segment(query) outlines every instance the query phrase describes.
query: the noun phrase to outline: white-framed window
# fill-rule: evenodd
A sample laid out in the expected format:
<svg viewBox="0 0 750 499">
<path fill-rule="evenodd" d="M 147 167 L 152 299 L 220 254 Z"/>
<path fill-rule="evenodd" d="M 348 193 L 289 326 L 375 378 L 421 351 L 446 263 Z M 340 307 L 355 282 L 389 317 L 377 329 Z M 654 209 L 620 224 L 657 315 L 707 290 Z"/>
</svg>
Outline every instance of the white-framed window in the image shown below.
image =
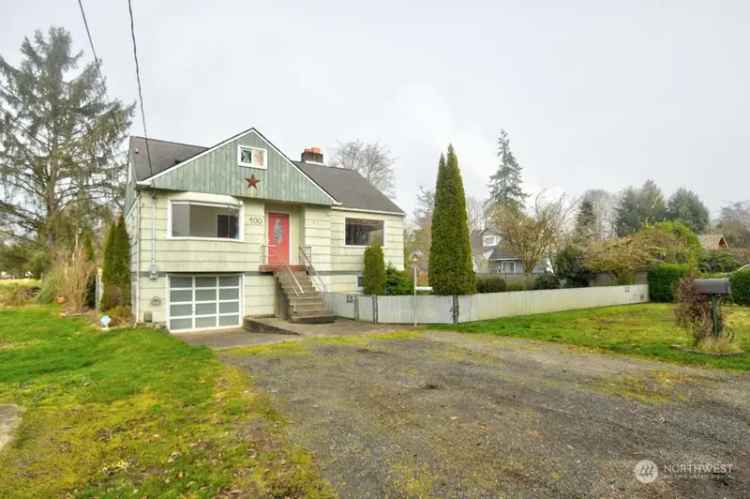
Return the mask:
<svg viewBox="0 0 750 499">
<path fill-rule="evenodd" d="M 267 169 L 267 150 L 265 149 L 242 145 L 238 145 L 237 158 L 238 164 L 239 166 L 263 169 Z"/>
<path fill-rule="evenodd" d="M 168 236 L 173 239 L 212 239 L 242 241 L 242 207 L 235 205 L 227 205 L 186 201 L 172 201 L 169 206 L 168 227 Z"/>
<path fill-rule="evenodd" d="M 352 218 L 345 218 L 345 246 L 367 246 L 374 244 L 384 245 L 384 220 L 375 220 Z"/>
<path fill-rule="evenodd" d="M 487 235 L 483 236 L 483 246 L 486 247 L 493 247 L 500 243 L 499 238 L 497 235 Z"/>
</svg>

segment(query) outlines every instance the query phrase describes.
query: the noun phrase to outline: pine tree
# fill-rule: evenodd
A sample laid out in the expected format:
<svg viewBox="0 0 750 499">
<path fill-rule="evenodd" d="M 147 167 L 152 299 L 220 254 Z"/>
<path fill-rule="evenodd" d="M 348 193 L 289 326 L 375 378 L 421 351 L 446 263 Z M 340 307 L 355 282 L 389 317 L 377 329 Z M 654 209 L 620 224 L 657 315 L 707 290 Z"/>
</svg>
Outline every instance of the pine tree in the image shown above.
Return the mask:
<svg viewBox="0 0 750 499">
<path fill-rule="evenodd" d="M 583 244 L 594 238 L 596 231 L 597 218 L 594 210 L 594 206 L 591 200 L 586 199 L 581 204 L 576 217 L 575 236 L 579 243 Z"/>
<path fill-rule="evenodd" d="M 456 155 L 451 144 L 448 149 L 447 157 L 440 156 L 435 194 L 435 206 L 433 214 L 431 247 L 429 259 L 429 280 L 435 294 L 444 295 L 470 294 L 476 292 L 476 277 L 472 268 L 472 258 L 463 184 Z"/>
<path fill-rule="evenodd" d="M 91 227 L 104 216 L 109 216 L 112 204 L 119 198 L 125 169 L 119 150 L 129 127 L 134 108 L 116 99 L 108 100 L 105 85 L 94 62 L 82 65 L 82 53 L 74 50 L 70 33 L 63 28 L 49 28 L 46 38 L 40 31 L 22 41 L 20 63 L 15 67 L 0 55 L 0 178 L 4 187 L 0 190 L 0 216 L 11 234 L 23 235 L 22 240 L 34 235 L 45 249 L 52 250 L 61 242 L 73 246 L 67 237 L 78 234 L 78 227 Z"/>
<path fill-rule="evenodd" d="M 497 171 L 490 178 L 490 182 L 488 186 L 490 190 L 490 200 L 497 206 L 510 208 L 516 210 L 520 210 L 524 208 L 525 204 L 525 200 L 528 196 L 522 189 L 521 168 L 512 152 L 510 148 L 510 142 L 508 134 L 505 130 L 502 130 L 498 139 L 498 156 L 500 160 Z"/>
<path fill-rule="evenodd" d="M 684 188 L 680 188 L 669 199 L 667 210 L 667 219 L 674 221 L 680 221 L 684 223 L 696 233 L 700 234 L 705 231 L 709 224 L 709 211 L 697 195 L 693 192 Z"/>
<path fill-rule="evenodd" d="M 662 192 L 652 180 L 647 180 L 640 189 L 630 187 L 625 190 L 616 208 L 615 231 L 620 238 L 637 232 L 645 226 L 665 220 L 667 216 L 667 211 Z"/>
<path fill-rule="evenodd" d="M 363 290 L 366 295 L 381 295 L 385 294 L 386 272 L 383 249 L 379 244 L 374 244 L 366 248 L 364 255 Z"/>
</svg>

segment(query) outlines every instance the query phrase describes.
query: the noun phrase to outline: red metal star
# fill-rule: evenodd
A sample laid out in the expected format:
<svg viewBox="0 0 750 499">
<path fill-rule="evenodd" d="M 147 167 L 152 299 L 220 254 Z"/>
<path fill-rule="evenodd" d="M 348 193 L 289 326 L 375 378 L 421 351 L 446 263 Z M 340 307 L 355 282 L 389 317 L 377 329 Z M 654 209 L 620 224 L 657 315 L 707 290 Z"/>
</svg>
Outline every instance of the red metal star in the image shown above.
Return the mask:
<svg viewBox="0 0 750 499">
<path fill-rule="evenodd" d="M 256 189 L 257 190 L 258 189 L 258 185 L 257 185 L 260 181 L 260 179 L 256 178 L 254 174 L 252 174 L 251 177 L 244 179 L 246 180 L 248 184 L 248 188 L 252 187 Z"/>
</svg>

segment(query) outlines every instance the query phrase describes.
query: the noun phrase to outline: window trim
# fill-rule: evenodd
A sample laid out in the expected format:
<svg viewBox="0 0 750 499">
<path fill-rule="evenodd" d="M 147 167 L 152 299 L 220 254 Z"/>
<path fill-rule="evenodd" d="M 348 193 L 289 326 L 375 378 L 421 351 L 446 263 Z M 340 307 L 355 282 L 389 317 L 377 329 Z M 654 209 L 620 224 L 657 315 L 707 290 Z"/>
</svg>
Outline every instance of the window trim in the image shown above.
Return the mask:
<svg viewBox="0 0 750 499">
<path fill-rule="evenodd" d="M 268 161 L 268 153 L 267 149 L 251 146 L 246 145 L 238 144 L 237 149 L 237 162 L 238 166 L 243 167 L 259 169 L 266 170 Z M 247 163 L 242 161 L 242 150 L 259 151 L 263 151 L 263 156 L 264 160 L 262 166 L 259 166 L 253 163 Z"/>
<path fill-rule="evenodd" d="M 349 248 L 366 248 L 371 245 L 363 245 L 347 244 L 346 239 L 346 228 L 347 220 L 351 219 L 356 220 L 364 220 L 378 222 L 382 222 L 383 226 L 383 239 L 381 244 L 381 248 L 385 249 L 386 247 L 387 221 L 384 219 L 371 218 L 357 217 L 352 217 L 344 216 L 344 222 L 343 235 L 344 247 Z"/>
<path fill-rule="evenodd" d="M 238 205 L 225 203 L 216 203 L 204 201 L 194 201 L 186 199 L 174 200 L 169 199 L 167 214 L 166 239 L 171 240 L 183 240 L 206 241 L 216 241 L 238 243 L 244 243 L 244 202 Z M 174 236 L 172 232 L 172 211 L 173 205 L 186 205 L 196 205 L 223 208 L 229 208 L 238 210 L 238 238 L 234 239 L 230 238 L 212 237 L 186 236 Z"/>
</svg>

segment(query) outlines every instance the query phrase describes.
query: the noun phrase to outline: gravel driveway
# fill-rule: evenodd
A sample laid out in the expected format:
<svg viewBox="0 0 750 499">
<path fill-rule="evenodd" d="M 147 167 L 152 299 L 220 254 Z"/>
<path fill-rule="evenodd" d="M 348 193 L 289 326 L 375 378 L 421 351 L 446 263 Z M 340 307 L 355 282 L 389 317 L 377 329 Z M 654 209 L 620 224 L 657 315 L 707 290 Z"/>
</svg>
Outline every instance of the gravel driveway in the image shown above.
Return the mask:
<svg viewBox="0 0 750 499">
<path fill-rule="evenodd" d="M 510 338 L 442 332 L 412 332 L 336 338 L 316 338 L 221 353 L 223 360 L 248 371 L 290 421 L 288 428 L 292 440 L 315 453 L 324 475 L 345 498 L 430 497 L 750 497 L 750 375 L 693 368 L 591 352 L 557 345 Z M 647 484 L 635 479 L 634 467 L 641 459 L 656 462 L 660 476 Z M 688 471 L 691 465 L 714 465 L 707 475 Z"/>
</svg>

